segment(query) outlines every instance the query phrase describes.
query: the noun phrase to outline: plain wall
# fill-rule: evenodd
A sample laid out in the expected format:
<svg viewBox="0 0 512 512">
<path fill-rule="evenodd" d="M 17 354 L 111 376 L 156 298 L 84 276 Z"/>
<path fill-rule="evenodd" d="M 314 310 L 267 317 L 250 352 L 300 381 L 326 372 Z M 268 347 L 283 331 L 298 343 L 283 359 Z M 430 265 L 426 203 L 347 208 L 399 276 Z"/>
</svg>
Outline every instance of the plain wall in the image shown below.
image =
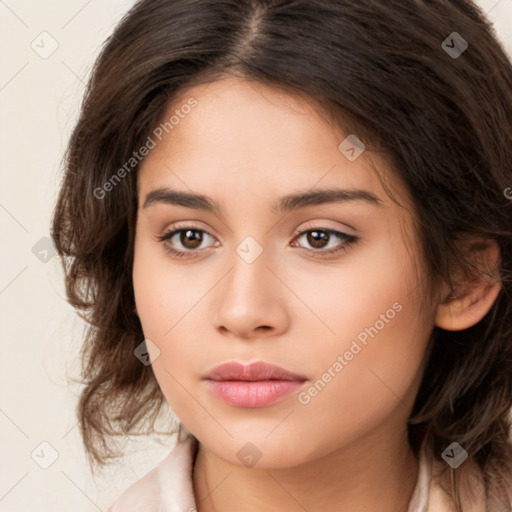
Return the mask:
<svg viewBox="0 0 512 512">
<path fill-rule="evenodd" d="M 0 414 L 1 450 L 0 512 L 36 512 L 69 509 L 79 512 L 105 510 L 128 485 L 142 476 L 168 454 L 172 446 L 161 446 L 152 439 L 144 439 L 130 445 L 130 455 L 95 480 L 86 463 L 75 415 L 79 386 L 68 384 L 68 378 L 78 377 L 78 357 L 84 327 L 64 300 L 63 278 L 59 261 L 48 252 L 49 223 L 61 175 L 61 158 L 76 117 L 85 81 L 102 43 L 122 15 L 134 2 L 127 0 L 66 0 L 54 1 L 0 0 L 0 34 L 2 62 L 0 69 L 0 170 L 1 174 L 0 205 L 1 266 L 0 271 L 0 303 L 2 335 Z M 487 12 L 508 52 L 512 55 L 512 1 L 482 0 L 477 3 Z M 49 58 L 41 58 L 45 51 L 49 52 L 55 40 L 59 45 Z M 53 453 L 59 456 L 47 470 L 40 466 L 51 462 Z"/>
</svg>

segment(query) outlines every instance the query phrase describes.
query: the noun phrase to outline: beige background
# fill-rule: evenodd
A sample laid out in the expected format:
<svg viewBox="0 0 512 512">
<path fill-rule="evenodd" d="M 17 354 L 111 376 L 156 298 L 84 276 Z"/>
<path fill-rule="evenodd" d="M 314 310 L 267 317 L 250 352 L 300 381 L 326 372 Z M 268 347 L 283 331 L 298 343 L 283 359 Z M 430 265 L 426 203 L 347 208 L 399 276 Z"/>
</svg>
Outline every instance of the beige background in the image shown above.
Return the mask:
<svg viewBox="0 0 512 512">
<path fill-rule="evenodd" d="M 83 86 L 102 42 L 132 2 L 128 0 L 62 0 L 58 1 L 0 0 L 0 35 L 2 62 L 0 69 L 0 170 L 1 174 L 0 205 L 1 264 L 0 269 L 0 305 L 2 332 L 0 415 L 1 453 L 0 512 L 37 512 L 69 509 L 78 512 L 106 510 L 119 493 L 159 462 L 171 450 L 147 439 L 130 445 L 130 456 L 94 480 L 86 464 L 75 417 L 76 399 L 79 387 L 67 385 L 67 378 L 78 375 L 77 359 L 83 326 L 63 299 L 64 294 L 61 271 L 57 257 L 44 263 L 45 240 L 60 178 L 60 160 L 76 117 Z M 495 24 L 498 36 L 512 56 L 512 0 L 480 0 L 480 4 Z M 32 43 L 40 53 L 58 44 L 56 51 L 45 59 L 33 50 Z M 59 456 L 47 470 L 39 465 L 52 462 L 52 454 Z"/>
</svg>

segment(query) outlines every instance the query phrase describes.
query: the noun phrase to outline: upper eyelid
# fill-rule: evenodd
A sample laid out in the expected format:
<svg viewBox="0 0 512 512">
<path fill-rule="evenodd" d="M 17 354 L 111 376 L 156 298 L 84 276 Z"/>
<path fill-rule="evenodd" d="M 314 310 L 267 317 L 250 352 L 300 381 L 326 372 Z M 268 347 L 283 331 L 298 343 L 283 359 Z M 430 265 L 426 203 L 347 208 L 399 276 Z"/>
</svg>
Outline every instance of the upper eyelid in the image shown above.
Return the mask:
<svg viewBox="0 0 512 512">
<path fill-rule="evenodd" d="M 162 236 L 166 236 L 172 234 L 170 233 L 174 234 L 177 232 L 184 231 L 188 229 L 205 232 L 206 233 L 213 238 L 216 238 L 209 230 L 198 226 L 195 226 L 191 224 L 181 226 L 179 225 L 173 225 L 166 229 L 163 234 Z"/>
<path fill-rule="evenodd" d="M 348 224 L 342 223 L 346 227 L 330 227 L 325 223 L 334 222 L 339 222 L 339 221 L 324 219 L 318 220 L 310 220 L 301 222 L 302 227 L 298 230 L 294 231 L 297 232 L 306 231 L 312 229 L 321 229 L 325 230 L 336 231 L 355 236 L 356 229 Z M 173 230 L 194 229 L 204 231 L 213 236 L 210 231 L 209 228 L 201 227 L 201 220 L 190 220 L 188 221 L 178 221 L 170 223 L 168 227 L 163 230 L 167 233 Z M 311 225 L 311 223 L 321 223 L 317 225 Z"/>
<path fill-rule="evenodd" d="M 189 229 L 191 229 L 199 231 L 203 231 L 213 237 L 214 236 L 207 227 L 205 228 L 198 225 L 194 225 L 192 220 L 191 223 L 182 225 L 177 222 L 173 223 L 167 228 L 164 231 L 164 235 L 174 231 L 179 231 Z M 340 228 L 330 227 L 326 225 L 317 225 L 313 226 L 307 225 L 295 230 L 295 234 L 315 229 L 322 230 L 339 232 L 349 235 L 353 234 L 349 232 L 352 228 L 348 230 L 344 228 Z"/>
</svg>

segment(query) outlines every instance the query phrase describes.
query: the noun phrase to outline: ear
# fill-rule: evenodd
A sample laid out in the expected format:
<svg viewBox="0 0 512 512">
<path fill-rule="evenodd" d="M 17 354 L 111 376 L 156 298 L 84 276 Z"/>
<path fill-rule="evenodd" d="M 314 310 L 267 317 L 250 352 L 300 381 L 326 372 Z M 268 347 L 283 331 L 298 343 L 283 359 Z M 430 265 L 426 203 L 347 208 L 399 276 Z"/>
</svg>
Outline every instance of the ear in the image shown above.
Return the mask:
<svg viewBox="0 0 512 512">
<path fill-rule="evenodd" d="M 467 253 L 470 260 L 475 263 L 480 262 L 484 265 L 477 265 L 481 272 L 474 270 L 472 275 L 461 279 L 459 283 L 455 283 L 453 292 L 446 285 L 443 291 L 444 300 L 438 304 L 435 319 L 435 325 L 445 330 L 456 331 L 468 328 L 476 324 L 488 313 L 495 301 L 501 289 L 501 284 L 499 280 L 500 251 L 499 246 L 495 240 L 489 239 L 484 241 L 478 240 L 469 241 Z"/>
</svg>

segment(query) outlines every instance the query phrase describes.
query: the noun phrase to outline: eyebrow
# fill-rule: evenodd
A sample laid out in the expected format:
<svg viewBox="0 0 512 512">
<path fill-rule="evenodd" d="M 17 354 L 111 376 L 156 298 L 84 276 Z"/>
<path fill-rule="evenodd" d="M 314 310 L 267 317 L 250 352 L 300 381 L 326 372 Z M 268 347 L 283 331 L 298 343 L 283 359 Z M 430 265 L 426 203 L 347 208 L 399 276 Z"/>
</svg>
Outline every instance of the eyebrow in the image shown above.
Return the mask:
<svg viewBox="0 0 512 512">
<path fill-rule="evenodd" d="M 353 188 L 349 189 L 343 189 L 329 188 L 325 189 L 310 190 L 303 192 L 299 192 L 287 195 L 281 198 L 275 203 L 271 205 L 271 211 L 276 214 L 288 212 L 312 206 L 332 203 L 356 201 L 364 201 L 375 206 L 382 207 L 382 200 L 372 193 L 366 190 Z M 158 188 L 148 193 L 145 199 L 143 209 L 158 203 L 169 204 L 221 214 L 221 208 L 217 203 L 207 196 L 200 194 L 186 192 L 168 188 Z"/>
</svg>

